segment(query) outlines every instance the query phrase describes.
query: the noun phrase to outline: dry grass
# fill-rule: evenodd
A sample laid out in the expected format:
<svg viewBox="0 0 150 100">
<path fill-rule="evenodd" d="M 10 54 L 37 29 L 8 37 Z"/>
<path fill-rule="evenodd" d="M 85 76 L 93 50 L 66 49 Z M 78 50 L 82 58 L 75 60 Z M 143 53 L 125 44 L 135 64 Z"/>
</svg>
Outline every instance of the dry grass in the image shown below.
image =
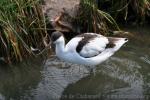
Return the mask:
<svg viewBox="0 0 150 100">
<path fill-rule="evenodd" d="M 1 0 L 0 3 L 0 48 L 1 46 L 0 53 L 0 57 L 5 59 L 4 60 L 8 63 L 10 63 L 13 61 L 21 61 L 25 58 L 29 57 L 30 55 L 34 55 L 34 54 L 31 49 L 31 47 L 35 47 L 41 49 L 45 48 L 44 47 L 43 43 L 43 39 L 46 35 L 45 19 L 43 13 L 42 14 L 42 9 L 39 1 L 37 0 Z"/>
</svg>

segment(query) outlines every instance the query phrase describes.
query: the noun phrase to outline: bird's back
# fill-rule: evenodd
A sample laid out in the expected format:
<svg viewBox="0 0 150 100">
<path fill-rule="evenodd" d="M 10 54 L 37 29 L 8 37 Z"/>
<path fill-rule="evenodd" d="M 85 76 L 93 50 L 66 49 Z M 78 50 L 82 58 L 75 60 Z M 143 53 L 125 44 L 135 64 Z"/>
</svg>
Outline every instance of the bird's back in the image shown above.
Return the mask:
<svg viewBox="0 0 150 100">
<path fill-rule="evenodd" d="M 69 51 L 77 52 L 79 55 L 86 58 L 93 57 L 97 55 L 103 51 L 108 43 L 108 39 L 105 37 L 104 36 L 93 33 L 85 33 L 80 35 L 79 35 L 75 37 L 68 42 L 66 46 Z"/>
</svg>

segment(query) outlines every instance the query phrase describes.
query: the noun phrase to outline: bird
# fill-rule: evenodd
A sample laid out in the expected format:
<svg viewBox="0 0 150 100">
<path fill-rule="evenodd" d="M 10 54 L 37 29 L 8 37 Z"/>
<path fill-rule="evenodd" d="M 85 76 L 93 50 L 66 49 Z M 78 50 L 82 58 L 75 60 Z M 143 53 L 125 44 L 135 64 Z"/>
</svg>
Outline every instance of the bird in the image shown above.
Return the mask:
<svg viewBox="0 0 150 100">
<path fill-rule="evenodd" d="M 100 34 L 94 33 L 83 33 L 78 35 L 74 37 L 66 44 L 65 43 L 65 38 L 62 32 L 58 31 L 53 31 L 51 35 L 51 41 L 55 46 L 55 52 L 57 57 L 62 60 L 68 62 L 76 64 L 78 64 L 90 66 L 94 66 L 100 64 L 106 60 L 110 57 L 124 45 L 128 40 L 127 38 L 113 37 L 107 37 Z"/>
</svg>

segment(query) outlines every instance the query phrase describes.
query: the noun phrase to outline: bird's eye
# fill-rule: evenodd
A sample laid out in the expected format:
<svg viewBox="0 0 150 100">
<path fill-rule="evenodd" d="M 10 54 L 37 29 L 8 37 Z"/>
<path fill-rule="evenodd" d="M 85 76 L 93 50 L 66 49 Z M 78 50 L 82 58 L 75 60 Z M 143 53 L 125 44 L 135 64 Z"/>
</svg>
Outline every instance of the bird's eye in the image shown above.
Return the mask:
<svg viewBox="0 0 150 100">
<path fill-rule="evenodd" d="M 128 41 L 127 37 L 126 39 L 125 37 L 125 41 Z"/>
</svg>

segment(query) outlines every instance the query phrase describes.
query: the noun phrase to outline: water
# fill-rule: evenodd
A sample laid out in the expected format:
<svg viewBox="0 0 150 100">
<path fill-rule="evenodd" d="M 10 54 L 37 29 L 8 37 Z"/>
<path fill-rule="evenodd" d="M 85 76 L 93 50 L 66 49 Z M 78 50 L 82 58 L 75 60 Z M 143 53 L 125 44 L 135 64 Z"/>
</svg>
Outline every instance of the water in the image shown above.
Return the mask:
<svg viewBox="0 0 150 100">
<path fill-rule="evenodd" d="M 0 65 L 0 100 L 46 100 L 83 99 L 101 99 L 108 100 L 113 99 L 111 100 L 122 99 L 133 99 L 150 100 L 150 29 L 146 27 L 139 27 L 133 28 L 129 27 L 124 29 L 137 34 L 135 38 L 130 38 L 129 42 L 123 47 L 114 55 L 109 59 L 103 63 L 96 67 L 96 71 L 95 74 L 91 74 L 88 69 L 84 66 L 80 66 L 75 64 L 65 63 L 55 58 L 55 56 L 50 58 L 45 62 L 40 58 L 32 59 L 23 63 L 12 66 L 8 66 Z"/>
</svg>

